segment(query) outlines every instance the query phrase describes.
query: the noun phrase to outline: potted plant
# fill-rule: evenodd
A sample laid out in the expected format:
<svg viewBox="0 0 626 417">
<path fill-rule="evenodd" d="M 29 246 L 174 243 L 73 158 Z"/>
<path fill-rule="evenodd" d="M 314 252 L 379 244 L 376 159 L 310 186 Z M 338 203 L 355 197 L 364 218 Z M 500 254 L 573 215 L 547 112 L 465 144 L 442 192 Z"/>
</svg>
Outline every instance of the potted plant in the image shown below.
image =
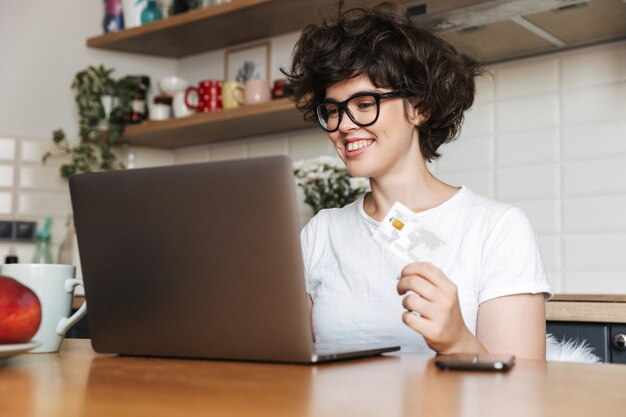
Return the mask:
<svg viewBox="0 0 626 417">
<path fill-rule="evenodd" d="M 69 162 L 62 164 L 60 168 L 60 173 L 63 178 L 67 179 L 75 173 L 101 170 L 124 169 L 124 164 L 118 160 L 112 150 L 127 143 L 123 138 L 123 134 L 125 126 L 125 116 L 132 111 L 131 102 L 137 95 L 140 82 L 139 77 L 127 76 L 118 80 L 112 77 L 113 69 L 107 69 L 101 65 L 97 67 L 91 66 L 77 73 L 74 78 L 71 87 L 76 92 L 75 97 L 79 118 L 79 133 L 80 139 L 77 143 L 73 143 L 68 140 L 63 129 L 57 129 L 52 132 L 52 139 L 59 152 L 46 152 L 41 159 L 44 163 L 51 157 L 69 157 Z"/>
</svg>

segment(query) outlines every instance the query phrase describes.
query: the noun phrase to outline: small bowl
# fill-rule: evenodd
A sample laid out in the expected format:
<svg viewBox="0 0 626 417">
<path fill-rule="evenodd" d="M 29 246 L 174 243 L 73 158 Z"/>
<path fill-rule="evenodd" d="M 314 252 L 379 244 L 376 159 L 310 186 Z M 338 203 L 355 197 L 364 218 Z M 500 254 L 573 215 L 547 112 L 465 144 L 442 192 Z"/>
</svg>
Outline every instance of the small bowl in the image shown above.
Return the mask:
<svg viewBox="0 0 626 417">
<path fill-rule="evenodd" d="M 189 81 L 183 78 L 176 76 L 167 76 L 159 79 L 159 86 L 163 93 L 171 95 L 175 94 L 177 92 L 185 90 L 189 85 Z"/>
</svg>

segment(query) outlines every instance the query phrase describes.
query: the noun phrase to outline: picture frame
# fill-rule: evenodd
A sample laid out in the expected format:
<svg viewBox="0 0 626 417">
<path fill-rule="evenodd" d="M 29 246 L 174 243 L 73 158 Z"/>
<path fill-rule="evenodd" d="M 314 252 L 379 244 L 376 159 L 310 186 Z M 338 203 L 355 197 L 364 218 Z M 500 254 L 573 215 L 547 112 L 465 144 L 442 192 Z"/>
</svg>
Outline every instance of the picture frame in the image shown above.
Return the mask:
<svg viewBox="0 0 626 417">
<path fill-rule="evenodd" d="M 251 78 L 257 78 L 266 79 L 269 83 L 270 77 L 271 42 L 264 42 L 252 45 L 226 50 L 225 55 L 224 81 L 235 81 L 238 72 L 242 70 L 246 62 L 252 62 L 254 65 L 254 70 Z"/>
</svg>

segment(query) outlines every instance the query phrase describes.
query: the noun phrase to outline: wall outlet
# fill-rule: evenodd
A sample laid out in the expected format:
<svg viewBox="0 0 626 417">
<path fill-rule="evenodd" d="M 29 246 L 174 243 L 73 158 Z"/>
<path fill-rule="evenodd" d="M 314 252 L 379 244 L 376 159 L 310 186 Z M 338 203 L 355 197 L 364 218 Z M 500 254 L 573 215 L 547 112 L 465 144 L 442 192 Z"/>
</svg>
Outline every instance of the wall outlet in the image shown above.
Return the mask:
<svg viewBox="0 0 626 417">
<path fill-rule="evenodd" d="M 15 240 L 22 241 L 34 241 L 36 237 L 36 226 L 37 226 L 36 222 L 26 221 L 18 221 L 13 223 L 16 225 L 14 226 L 15 234 Z"/>
<path fill-rule="evenodd" d="M 35 240 L 36 234 L 36 222 L 30 221 L 0 221 L 0 240 L 5 241 L 10 241 L 31 242 Z"/>
<path fill-rule="evenodd" d="M 13 232 L 13 222 L 11 221 L 0 221 L 0 240 L 12 240 Z"/>
</svg>

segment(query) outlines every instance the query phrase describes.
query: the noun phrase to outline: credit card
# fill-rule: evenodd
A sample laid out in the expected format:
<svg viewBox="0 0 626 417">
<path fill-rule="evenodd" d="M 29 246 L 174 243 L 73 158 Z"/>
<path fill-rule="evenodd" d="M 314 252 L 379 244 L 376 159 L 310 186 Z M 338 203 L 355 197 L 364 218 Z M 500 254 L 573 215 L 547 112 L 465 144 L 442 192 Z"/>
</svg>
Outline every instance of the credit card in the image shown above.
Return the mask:
<svg viewBox="0 0 626 417">
<path fill-rule="evenodd" d="M 373 235 L 374 239 L 381 244 L 388 250 L 408 263 L 415 262 L 433 262 L 433 256 L 435 251 L 440 247 L 444 245 L 444 241 L 422 224 L 418 215 L 402 204 L 396 201 L 378 228 Z"/>
</svg>

